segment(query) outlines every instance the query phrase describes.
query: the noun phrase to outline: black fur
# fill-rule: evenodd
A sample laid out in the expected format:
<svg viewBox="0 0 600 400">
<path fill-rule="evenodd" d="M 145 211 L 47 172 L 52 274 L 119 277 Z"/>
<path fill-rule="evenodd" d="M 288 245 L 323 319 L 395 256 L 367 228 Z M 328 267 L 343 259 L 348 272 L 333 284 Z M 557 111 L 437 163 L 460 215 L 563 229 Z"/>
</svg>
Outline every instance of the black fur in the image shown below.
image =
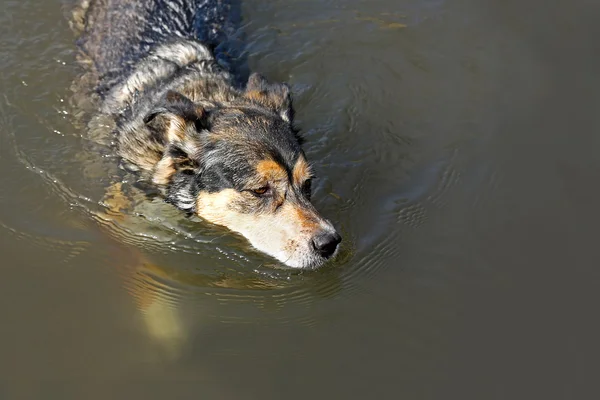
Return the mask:
<svg viewBox="0 0 600 400">
<path fill-rule="evenodd" d="M 241 20 L 241 9 L 240 0 L 82 0 L 76 18 L 80 20 L 78 28 L 81 34 L 78 45 L 87 54 L 93 54 L 93 65 L 98 78 L 97 89 L 101 94 L 122 80 L 140 60 L 144 58 L 158 45 L 179 39 L 199 40 L 212 50 L 220 64 L 224 65 L 242 79 L 247 78 L 247 68 L 238 28 Z"/>
</svg>

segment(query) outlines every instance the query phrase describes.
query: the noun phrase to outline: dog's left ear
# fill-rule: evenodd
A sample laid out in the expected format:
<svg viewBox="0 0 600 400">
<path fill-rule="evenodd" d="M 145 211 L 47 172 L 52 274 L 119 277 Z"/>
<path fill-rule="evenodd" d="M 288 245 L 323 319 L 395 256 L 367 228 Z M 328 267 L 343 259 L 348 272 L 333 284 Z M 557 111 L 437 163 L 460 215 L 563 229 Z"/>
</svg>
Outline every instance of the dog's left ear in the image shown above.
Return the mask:
<svg viewBox="0 0 600 400">
<path fill-rule="evenodd" d="M 289 85 L 282 83 L 270 83 L 261 75 L 257 73 L 253 73 L 249 78 L 244 96 L 248 99 L 270 109 L 280 115 L 282 119 L 287 122 L 291 122 L 293 117 L 293 112 Z"/>
<path fill-rule="evenodd" d="M 187 140 L 194 139 L 194 129 L 197 133 L 209 129 L 208 114 L 202 106 L 195 104 L 188 98 L 180 93 L 173 91 L 168 91 L 156 104 L 154 108 L 145 116 L 144 123 L 153 128 L 158 134 L 162 134 L 167 143 L 184 142 Z"/>
<path fill-rule="evenodd" d="M 209 129 L 208 114 L 202 106 L 196 104 L 182 94 L 170 90 L 156 103 L 155 107 L 145 116 L 144 121 L 154 138 L 165 146 L 162 159 L 156 164 L 153 173 L 153 182 L 158 185 L 166 184 L 176 177 L 183 178 L 181 174 L 192 175 L 198 172 L 200 168 L 202 145 L 202 134 Z"/>
</svg>

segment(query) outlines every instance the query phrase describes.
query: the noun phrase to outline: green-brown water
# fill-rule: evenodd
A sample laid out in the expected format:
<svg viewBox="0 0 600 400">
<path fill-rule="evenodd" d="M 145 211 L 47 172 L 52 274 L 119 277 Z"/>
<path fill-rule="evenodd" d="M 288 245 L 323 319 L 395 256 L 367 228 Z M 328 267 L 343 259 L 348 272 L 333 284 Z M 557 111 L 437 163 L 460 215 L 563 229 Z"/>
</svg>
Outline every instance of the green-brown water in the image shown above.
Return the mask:
<svg viewBox="0 0 600 400">
<path fill-rule="evenodd" d="M 80 72 L 75 60 L 77 49 L 67 21 L 69 1 L 2 0 L 0 18 L 0 272 L 0 399 L 200 398 L 205 399 L 575 399 L 597 398 L 599 272 L 600 248 L 597 244 L 600 196 L 600 89 L 599 6 L 593 2 L 436 0 L 244 1 L 243 26 L 251 69 L 293 85 L 298 124 L 307 140 L 306 149 L 317 170 L 314 198 L 318 208 L 339 227 L 345 239 L 340 257 L 321 271 L 297 275 L 278 269 L 274 261 L 251 250 L 244 240 L 223 230 L 185 217 L 167 205 L 139 197 L 124 220 L 109 214 L 100 202 L 117 162 L 81 123 L 81 110 L 73 106 L 71 85 Z"/>
</svg>

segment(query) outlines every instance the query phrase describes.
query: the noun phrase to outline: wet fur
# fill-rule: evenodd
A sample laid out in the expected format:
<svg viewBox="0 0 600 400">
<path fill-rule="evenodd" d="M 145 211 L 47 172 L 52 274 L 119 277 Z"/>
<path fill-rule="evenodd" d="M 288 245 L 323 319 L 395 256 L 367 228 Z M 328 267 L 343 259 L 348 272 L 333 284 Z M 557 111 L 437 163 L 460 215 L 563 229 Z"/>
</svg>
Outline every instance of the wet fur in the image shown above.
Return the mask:
<svg viewBox="0 0 600 400">
<path fill-rule="evenodd" d="M 81 32 L 80 45 L 89 71 L 97 78 L 93 93 L 99 98 L 99 112 L 114 118 L 116 150 L 125 168 L 138 174 L 140 180 L 155 185 L 168 202 L 184 211 L 197 214 L 210 222 L 226 226 L 244 235 L 258 249 L 293 267 L 312 268 L 321 265 L 326 259 L 311 248 L 311 239 L 320 234 L 337 235 L 331 224 L 321 217 L 309 201 L 311 170 L 302 150 L 297 132 L 293 127 L 293 110 L 288 85 L 270 82 L 258 74 L 252 74 L 244 87 L 239 87 L 224 61 L 218 60 L 211 48 L 217 48 L 231 30 L 226 19 L 232 7 L 221 0 L 152 0 L 133 2 L 122 0 L 85 0 L 77 10 L 73 25 Z"/>
</svg>

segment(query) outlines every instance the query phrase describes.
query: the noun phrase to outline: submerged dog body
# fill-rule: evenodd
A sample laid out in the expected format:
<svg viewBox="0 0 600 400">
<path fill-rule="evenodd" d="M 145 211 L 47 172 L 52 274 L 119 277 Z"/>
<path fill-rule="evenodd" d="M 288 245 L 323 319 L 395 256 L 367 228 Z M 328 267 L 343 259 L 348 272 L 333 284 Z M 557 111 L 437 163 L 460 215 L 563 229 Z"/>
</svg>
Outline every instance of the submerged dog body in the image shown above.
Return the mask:
<svg viewBox="0 0 600 400">
<path fill-rule="evenodd" d="M 113 117 L 116 123 L 116 149 L 126 168 L 137 173 L 140 179 L 156 186 L 168 202 L 187 212 L 194 213 L 206 220 L 226 227 L 245 236 L 255 248 L 294 268 L 316 268 L 335 253 L 341 239 L 330 222 L 323 218 L 310 203 L 311 169 L 301 148 L 299 138 L 292 125 L 293 111 L 288 87 L 284 84 L 270 83 L 258 74 L 252 74 L 244 88 L 236 88 L 232 74 L 216 58 L 207 45 L 218 46 L 227 33 L 226 16 L 232 8 L 221 1 L 167 0 L 147 0 L 133 3 L 123 0 L 93 0 L 83 3 L 80 21 L 83 32 L 80 43 L 98 80 L 96 91 L 101 98 L 100 111 Z M 112 32 L 119 32 L 110 51 L 103 48 L 111 45 Z"/>
</svg>

